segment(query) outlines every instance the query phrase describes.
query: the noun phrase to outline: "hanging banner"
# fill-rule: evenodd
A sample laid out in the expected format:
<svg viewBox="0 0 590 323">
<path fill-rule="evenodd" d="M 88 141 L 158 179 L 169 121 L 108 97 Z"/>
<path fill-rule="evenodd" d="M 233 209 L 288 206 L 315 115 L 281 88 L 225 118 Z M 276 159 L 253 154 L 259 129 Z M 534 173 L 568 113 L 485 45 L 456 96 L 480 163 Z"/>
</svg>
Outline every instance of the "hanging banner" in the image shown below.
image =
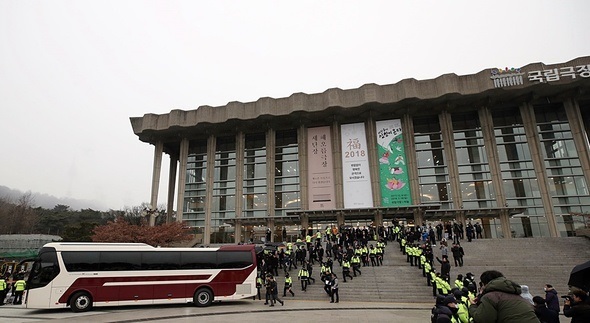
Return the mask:
<svg viewBox="0 0 590 323">
<path fill-rule="evenodd" d="M 330 126 L 307 129 L 308 175 L 308 192 L 309 210 L 336 209 L 335 198 L 335 192 L 332 153 Z"/>
<path fill-rule="evenodd" d="M 392 119 L 394 120 L 377 121 L 376 125 L 378 149 L 378 156 L 380 179 L 381 201 L 382 207 L 408 206 L 412 204 L 411 194 L 409 184 L 401 123 L 400 119 Z"/>
<path fill-rule="evenodd" d="M 368 155 L 365 127 L 363 123 L 358 123 L 354 124 L 349 124 L 341 125 L 342 159 L 343 182 L 344 204 L 344 208 L 356 208 L 373 207 Z"/>
</svg>

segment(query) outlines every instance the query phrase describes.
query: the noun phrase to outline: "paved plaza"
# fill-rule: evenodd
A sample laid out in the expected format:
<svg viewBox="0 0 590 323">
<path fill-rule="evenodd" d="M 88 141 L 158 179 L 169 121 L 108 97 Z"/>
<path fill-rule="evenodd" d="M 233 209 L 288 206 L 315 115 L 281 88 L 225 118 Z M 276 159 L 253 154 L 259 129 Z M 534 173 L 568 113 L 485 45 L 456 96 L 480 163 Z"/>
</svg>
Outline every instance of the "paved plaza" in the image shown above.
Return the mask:
<svg viewBox="0 0 590 323">
<path fill-rule="evenodd" d="M 0 321 L 13 323 L 20 322 L 43 322 L 56 320 L 62 322 L 147 322 L 184 322 L 205 321 L 209 323 L 224 322 L 255 322 L 259 323 L 270 322 L 287 322 L 291 323 L 316 321 L 331 322 L 429 322 L 432 303 L 430 299 L 425 303 L 420 304 L 402 303 L 344 302 L 333 304 L 326 301 L 316 301 L 296 300 L 285 298 L 285 305 L 272 307 L 263 305 L 263 301 L 256 301 L 246 300 L 220 303 L 216 303 L 207 308 L 199 308 L 191 305 L 147 306 L 101 307 L 85 313 L 73 313 L 69 309 L 47 310 L 32 310 L 10 305 L 0 307 Z"/>
</svg>

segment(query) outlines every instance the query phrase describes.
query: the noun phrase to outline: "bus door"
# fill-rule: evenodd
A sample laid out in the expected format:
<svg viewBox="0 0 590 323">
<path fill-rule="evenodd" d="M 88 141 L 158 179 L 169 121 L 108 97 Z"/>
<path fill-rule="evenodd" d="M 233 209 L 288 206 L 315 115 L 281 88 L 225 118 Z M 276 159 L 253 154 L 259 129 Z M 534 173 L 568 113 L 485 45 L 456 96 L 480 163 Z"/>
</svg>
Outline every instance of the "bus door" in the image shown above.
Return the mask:
<svg viewBox="0 0 590 323">
<path fill-rule="evenodd" d="M 31 269 L 28 273 L 28 278 L 25 274 L 26 288 L 25 294 L 23 297 L 26 307 L 41 308 L 53 307 L 50 305 L 56 303 L 58 299 L 65 290 L 60 291 L 54 291 L 52 287 L 53 279 L 59 274 L 60 269 L 55 248 L 51 248 L 43 247 L 40 252 L 38 258 L 31 260 L 24 260 L 19 264 L 19 268 L 24 264 L 29 263 L 27 267 Z M 34 296 L 29 297 L 30 293 Z M 30 264 L 32 261 L 32 267 Z"/>
</svg>

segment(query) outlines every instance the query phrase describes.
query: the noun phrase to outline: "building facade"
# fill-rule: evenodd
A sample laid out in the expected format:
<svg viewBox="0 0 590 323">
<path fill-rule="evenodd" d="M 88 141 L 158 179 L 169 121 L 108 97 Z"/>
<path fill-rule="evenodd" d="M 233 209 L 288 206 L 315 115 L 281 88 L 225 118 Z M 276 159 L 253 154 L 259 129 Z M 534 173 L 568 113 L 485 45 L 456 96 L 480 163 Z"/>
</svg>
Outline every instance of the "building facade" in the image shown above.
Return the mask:
<svg viewBox="0 0 590 323">
<path fill-rule="evenodd" d="M 167 221 L 184 221 L 196 229 L 203 243 L 246 242 L 271 229 L 271 240 L 289 240 L 303 228 L 323 228 L 328 225 L 386 225 L 400 221 L 417 225 L 442 221 L 477 222 L 483 225 L 486 237 L 572 236 L 577 228 L 585 225 L 583 214 L 590 212 L 590 57 L 580 57 L 565 63 L 550 65 L 535 63 L 518 68 L 488 69 L 472 75 L 446 74 L 431 80 L 406 79 L 391 85 L 367 84 L 352 90 L 330 89 L 318 94 L 296 93 L 286 98 L 263 98 L 251 103 L 232 102 L 220 107 L 203 106 L 191 111 L 174 110 L 162 115 L 149 114 L 131 119 L 133 130 L 140 140 L 155 146 L 151 206 L 156 207 L 163 153 L 170 157 Z"/>
</svg>

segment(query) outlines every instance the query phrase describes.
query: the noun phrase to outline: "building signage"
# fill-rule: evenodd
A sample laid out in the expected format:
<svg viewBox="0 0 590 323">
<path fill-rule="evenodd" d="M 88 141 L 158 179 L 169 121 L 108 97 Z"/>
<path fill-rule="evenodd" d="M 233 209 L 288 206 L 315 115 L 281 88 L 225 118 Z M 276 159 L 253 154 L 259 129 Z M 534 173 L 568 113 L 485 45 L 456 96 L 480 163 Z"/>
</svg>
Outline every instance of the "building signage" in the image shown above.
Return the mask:
<svg viewBox="0 0 590 323">
<path fill-rule="evenodd" d="M 346 124 L 341 126 L 342 160 L 343 182 L 344 204 L 344 208 L 352 208 L 373 207 L 371 183 L 369 169 L 368 151 L 366 138 L 365 127 L 363 123 L 357 123 L 355 124 Z"/>
<path fill-rule="evenodd" d="M 564 79 L 575 79 L 577 76 L 583 78 L 590 78 L 590 65 L 582 65 L 580 66 L 571 66 L 559 68 L 550 69 L 533 71 L 528 72 L 528 80 L 531 82 L 551 82 L 558 81 L 563 78 Z"/>
<path fill-rule="evenodd" d="M 580 65 L 578 66 L 571 66 L 565 67 L 531 71 L 527 73 L 529 82 L 535 82 L 546 83 L 558 81 L 562 79 L 567 79 L 572 80 L 578 78 L 590 78 L 590 65 Z M 499 88 L 519 85 L 523 85 L 524 77 L 525 73 L 521 71 L 521 68 L 509 68 L 501 69 L 495 68 L 491 70 L 491 78 L 494 83 L 494 87 Z"/>
<path fill-rule="evenodd" d="M 377 146 L 380 180 L 381 205 L 385 207 L 407 206 L 412 205 L 412 201 L 409 183 L 401 123 L 400 119 L 376 121 L 377 140 L 378 148 Z"/>
<path fill-rule="evenodd" d="M 308 192 L 309 210 L 335 209 L 335 193 L 332 152 L 330 126 L 307 129 L 308 173 Z"/>
</svg>

